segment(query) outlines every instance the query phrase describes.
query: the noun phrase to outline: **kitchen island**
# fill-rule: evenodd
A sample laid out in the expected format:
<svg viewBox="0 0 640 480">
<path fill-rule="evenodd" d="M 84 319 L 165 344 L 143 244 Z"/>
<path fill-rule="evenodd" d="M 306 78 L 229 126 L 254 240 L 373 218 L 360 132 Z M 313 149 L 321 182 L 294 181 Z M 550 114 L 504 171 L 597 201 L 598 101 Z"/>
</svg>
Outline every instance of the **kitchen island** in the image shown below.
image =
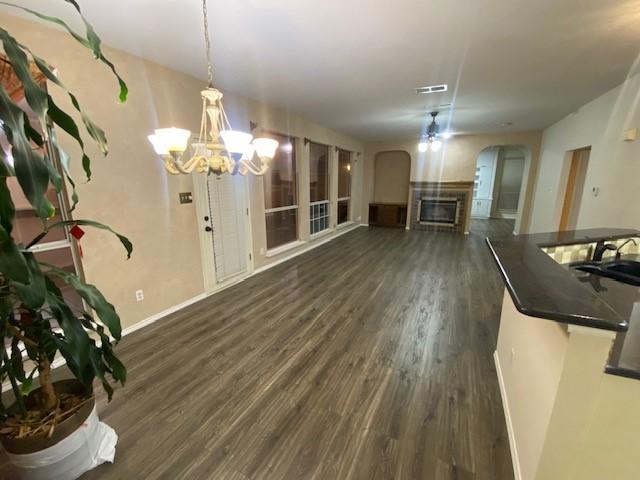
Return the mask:
<svg viewBox="0 0 640 480">
<path fill-rule="evenodd" d="M 640 424 L 637 407 L 640 403 L 640 343 L 637 333 L 640 322 L 640 288 L 571 267 L 591 260 L 595 250 L 604 245 L 611 246 L 604 253 L 604 257 L 615 255 L 613 250 L 627 242 L 618 253 L 625 258 L 637 258 L 637 247 L 627 240 L 640 238 L 640 231 L 624 229 L 594 229 L 588 230 L 490 238 L 487 242 L 505 283 L 505 292 L 497 347 L 494 355 L 507 423 L 516 479 L 529 480 L 605 479 L 610 480 L 640 478 L 640 459 L 636 454 L 636 439 Z"/>
</svg>

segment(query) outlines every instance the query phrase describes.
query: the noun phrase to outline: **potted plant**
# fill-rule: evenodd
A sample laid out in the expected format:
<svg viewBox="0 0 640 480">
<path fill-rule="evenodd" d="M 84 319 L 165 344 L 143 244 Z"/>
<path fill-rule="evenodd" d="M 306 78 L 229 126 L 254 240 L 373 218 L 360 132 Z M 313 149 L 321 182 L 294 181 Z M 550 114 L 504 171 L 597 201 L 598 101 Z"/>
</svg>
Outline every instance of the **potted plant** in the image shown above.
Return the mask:
<svg viewBox="0 0 640 480">
<path fill-rule="evenodd" d="M 106 156 L 107 141 L 104 133 L 84 112 L 76 97 L 65 87 L 49 64 L 11 36 L 7 30 L 0 28 L 0 41 L 4 49 L 3 63 L 9 65 L 20 85 L 34 123 L 4 87 L 0 86 L 0 125 L 9 146 L 0 151 L 0 332 L 5 347 L 0 356 L 0 381 L 10 384 L 13 398 L 8 404 L 0 402 L 0 440 L 20 474 L 26 478 L 74 478 L 113 455 L 105 446 L 113 450 L 117 437 L 110 428 L 98 421 L 93 393 L 94 379 L 100 381 L 110 400 L 113 392 L 112 383 L 124 384 L 127 370 L 114 353 L 112 342 L 121 339 L 121 326 L 118 314 L 97 288 L 84 282 L 80 276 L 51 264 L 36 260 L 33 248 L 54 230 L 87 227 L 111 231 L 124 246 L 128 258 L 133 250 L 129 240 L 106 226 L 91 220 L 53 220 L 56 210 L 48 193 L 52 190 L 62 195 L 69 188 L 72 211 L 79 199 L 69 172 L 69 158 L 56 139 L 54 126 L 68 134 L 82 150 L 82 165 L 88 181 L 91 174 L 91 163 L 78 125 L 72 116 L 55 103 L 41 79 L 66 92 L 87 133 Z M 110 69 L 118 81 L 121 101 L 127 100 L 127 87 L 101 49 L 100 39 L 82 14 L 79 5 L 73 0 L 61 0 L 73 6 L 86 28 L 85 34 L 77 33 L 61 19 L 5 2 L 0 3 L 17 8 L 60 27 Z M 28 242 L 17 243 L 12 235 L 16 220 L 15 194 L 9 187 L 9 180 L 19 187 L 20 195 L 24 196 L 41 222 L 41 232 Z M 62 356 L 75 379 L 54 383 L 51 374 L 53 360 Z M 82 300 L 83 308 L 70 304 L 62 294 L 61 285 L 73 290 Z M 32 389 L 33 380 L 37 377 L 40 388 Z"/>
</svg>

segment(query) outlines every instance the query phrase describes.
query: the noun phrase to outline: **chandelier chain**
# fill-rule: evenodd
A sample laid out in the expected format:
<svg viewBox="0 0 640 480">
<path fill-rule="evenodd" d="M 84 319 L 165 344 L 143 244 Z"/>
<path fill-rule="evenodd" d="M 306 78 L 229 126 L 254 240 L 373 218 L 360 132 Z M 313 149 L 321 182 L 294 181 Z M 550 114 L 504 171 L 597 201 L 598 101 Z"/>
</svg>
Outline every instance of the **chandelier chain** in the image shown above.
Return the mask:
<svg viewBox="0 0 640 480">
<path fill-rule="evenodd" d="M 202 0 L 202 6 L 204 26 L 204 34 L 206 49 L 206 53 L 208 73 L 208 84 L 209 88 L 213 88 L 213 68 L 211 60 L 211 44 L 209 34 L 208 17 L 207 4 L 207 0 Z"/>
</svg>

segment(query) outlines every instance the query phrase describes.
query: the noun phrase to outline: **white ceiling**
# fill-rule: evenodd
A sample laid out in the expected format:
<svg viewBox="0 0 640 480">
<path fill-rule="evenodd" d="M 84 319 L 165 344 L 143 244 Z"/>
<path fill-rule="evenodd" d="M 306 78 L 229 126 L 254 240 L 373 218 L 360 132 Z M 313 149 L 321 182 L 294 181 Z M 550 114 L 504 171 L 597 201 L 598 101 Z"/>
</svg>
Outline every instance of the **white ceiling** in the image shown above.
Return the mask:
<svg viewBox="0 0 640 480">
<path fill-rule="evenodd" d="M 427 111 L 440 104 L 454 102 L 454 110 L 439 117 L 444 125 L 449 121 L 454 132 L 474 133 L 542 129 L 623 81 L 640 47 L 640 0 L 213 0 L 208 1 L 217 87 L 296 112 L 325 125 L 364 140 L 418 138 L 427 121 Z M 206 75 L 199 0 L 80 0 L 84 12 L 107 44 L 204 79 Z M 59 1 L 23 0 L 18 3 L 71 18 L 70 8 Z M 414 87 L 448 82 L 448 93 L 418 96 Z"/>
</svg>

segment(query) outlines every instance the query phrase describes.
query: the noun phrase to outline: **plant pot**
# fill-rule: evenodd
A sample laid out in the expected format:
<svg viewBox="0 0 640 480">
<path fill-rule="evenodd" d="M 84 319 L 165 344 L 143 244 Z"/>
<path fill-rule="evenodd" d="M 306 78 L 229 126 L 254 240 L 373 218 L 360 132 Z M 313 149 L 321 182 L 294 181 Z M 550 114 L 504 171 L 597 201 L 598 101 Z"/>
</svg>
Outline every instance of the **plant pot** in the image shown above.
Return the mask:
<svg viewBox="0 0 640 480">
<path fill-rule="evenodd" d="M 50 447 L 56 444 L 77 430 L 88 418 L 95 405 L 95 399 L 93 398 L 83 405 L 75 414 L 56 425 L 52 436 L 47 438 L 46 432 L 36 436 L 18 439 L 0 435 L 0 442 L 8 453 L 15 454 L 28 454 L 40 451 Z M 71 379 L 69 380 L 64 380 L 54 383 L 54 388 L 57 393 L 67 393 L 83 395 L 85 391 L 84 387 L 76 380 Z M 37 395 L 40 389 L 38 388 L 30 393 L 25 399 L 25 404 L 28 408 L 35 404 Z M 15 411 L 17 407 L 15 404 L 10 407 L 10 411 Z"/>
<path fill-rule="evenodd" d="M 7 456 L 23 480 L 69 480 L 77 478 L 85 472 L 106 461 L 112 462 L 115 454 L 116 434 L 110 427 L 99 421 L 93 397 L 70 417 L 57 424 L 50 438 L 46 438 L 46 433 L 21 439 L 10 438 L 0 435 L 0 441 L 7 452 Z M 71 393 L 84 394 L 84 387 L 75 380 L 66 380 L 53 383 L 57 393 Z M 37 389 L 25 399 L 27 407 L 34 404 Z"/>
</svg>

